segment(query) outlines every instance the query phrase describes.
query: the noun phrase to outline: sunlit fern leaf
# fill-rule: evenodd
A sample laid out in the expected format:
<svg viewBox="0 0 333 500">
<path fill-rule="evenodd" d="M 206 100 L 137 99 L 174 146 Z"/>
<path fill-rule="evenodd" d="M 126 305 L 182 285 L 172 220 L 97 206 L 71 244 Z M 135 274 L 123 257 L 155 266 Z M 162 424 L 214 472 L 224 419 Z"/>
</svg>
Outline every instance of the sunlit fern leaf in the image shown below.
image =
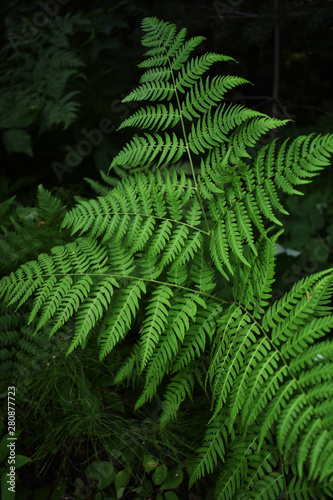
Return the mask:
<svg viewBox="0 0 333 500">
<path fill-rule="evenodd" d="M 18 307 L 31 296 L 35 295 L 34 304 L 29 317 L 29 324 L 33 321 L 38 313 L 39 319 L 36 326 L 36 330 L 42 328 L 51 318 L 55 318 L 55 322 L 51 331 L 52 335 L 71 317 L 83 308 L 96 320 L 90 320 L 84 327 L 85 336 L 94 325 L 100 313 L 100 306 L 107 307 L 104 296 L 97 293 L 95 298 L 92 286 L 93 280 L 106 270 L 105 263 L 106 250 L 90 240 L 79 239 L 76 244 L 71 243 L 64 247 L 55 247 L 52 251 L 52 255 L 41 254 L 39 261 L 35 261 L 22 265 L 12 276 L 12 283 L 4 279 L 1 291 L 11 303 L 18 302 Z M 72 279 L 77 273 L 85 275 L 77 280 Z M 117 282 L 111 277 L 108 282 L 117 286 Z M 79 337 L 82 326 L 79 321 L 77 334 Z M 91 301 L 87 296 L 92 293 Z"/>
<path fill-rule="evenodd" d="M 162 101 L 166 99 L 169 100 L 174 96 L 175 89 L 172 83 L 166 83 L 159 79 L 157 85 L 156 81 L 149 81 L 145 82 L 123 99 L 122 102 L 125 102 L 141 100 L 146 100 L 150 99 L 155 101 L 156 100 Z"/>
<path fill-rule="evenodd" d="M 158 166 L 167 164 L 170 162 L 177 162 L 183 155 L 187 151 L 182 138 L 178 139 L 175 133 L 171 135 L 165 132 L 163 136 L 155 134 L 153 135 L 147 133 L 143 136 L 134 138 L 114 159 L 111 166 L 115 165 L 130 168 L 134 168 L 138 166 L 147 168 L 156 162 Z"/>
<path fill-rule="evenodd" d="M 239 77 L 229 76 L 216 76 L 210 81 L 208 76 L 205 83 L 201 79 L 192 86 L 190 92 L 186 93 L 186 98 L 182 108 L 182 113 L 184 117 L 192 121 L 193 118 L 199 118 L 201 113 L 211 110 L 213 106 L 217 106 L 221 101 L 225 93 L 230 89 L 241 84 L 248 83 L 247 81 Z"/>
<path fill-rule="evenodd" d="M 184 297 L 176 296 L 175 301 L 169 311 L 169 321 L 164 333 L 160 337 L 158 344 L 157 344 L 146 369 L 146 376 L 145 389 L 137 401 L 136 408 L 138 408 L 153 397 L 162 379 L 171 366 L 171 362 L 176 356 L 186 333 L 192 325 L 195 325 L 195 319 L 198 312 L 198 308 L 202 308 L 206 309 L 205 301 L 195 293 L 186 293 Z"/>
<path fill-rule="evenodd" d="M 332 315 L 314 317 L 317 305 L 326 304 L 327 293 L 332 287 L 332 275 L 326 271 L 308 278 L 295 285 L 290 293 L 281 299 L 267 313 L 267 321 L 263 321 L 263 327 L 267 332 L 269 323 L 272 329 L 271 340 L 264 350 L 260 349 L 261 355 L 257 360 L 257 365 L 250 370 L 249 376 L 236 380 L 237 392 L 241 389 L 240 380 L 243 380 L 243 391 L 246 395 L 247 399 L 243 408 L 239 405 L 243 420 L 248 425 L 253 422 L 262 414 L 262 424 L 260 432 L 260 444 L 274 424 L 278 421 L 277 437 L 280 451 L 286 453 L 299 442 L 297 461 L 299 474 L 302 475 L 304 464 L 308 464 L 310 473 L 312 478 L 324 480 L 332 474 L 333 470 L 330 462 L 323 464 L 321 460 L 324 454 L 330 455 L 332 451 L 333 437 L 327 419 L 331 411 L 327 398 L 333 393 L 333 370 L 329 359 L 325 358 L 324 350 L 327 346 L 325 342 L 321 345 L 318 340 L 329 332 L 333 324 Z M 237 411 L 237 401 L 233 399 L 232 392 L 236 394 L 236 389 L 232 389 L 231 398 L 232 413 Z M 249 366 L 250 349 L 243 362 L 244 367 Z M 311 346 L 315 340 L 317 346 Z M 323 390 L 319 389 L 323 383 Z"/>
<path fill-rule="evenodd" d="M 287 124 L 289 120 L 280 120 L 266 116 L 262 116 L 245 123 L 243 123 L 231 134 L 230 142 L 234 150 L 237 157 L 251 157 L 247 149 L 255 146 L 256 144 L 263 135 L 270 131 Z"/>
<path fill-rule="evenodd" d="M 111 239 L 115 242 L 119 242 L 123 240 L 125 245 L 134 253 L 141 250 L 147 245 L 145 251 L 149 256 L 154 257 L 164 250 L 161 266 L 169 263 L 181 252 L 177 264 L 188 261 L 200 246 L 202 241 L 201 229 L 195 227 L 200 224 L 201 208 L 195 200 L 191 184 L 183 175 L 175 176 L 173 171 L 171 177 L 166 173 L 165 177 L 147 178 L 139 174 L 132 179 L 122 181 L 120 186 L 113 190 L 105 197 L 99 197 L 95 200 L 82 202 L 69 212 L 64 219 L 63 227 L 71 228 L 73 233 L 79 231 L 81 234 L 88 231 L 95 237 L 104 235 L 103 241 Z M 184 221 L 183 212 L 188 205 L 187 214 Z M 172 183 L 178 181 L 182 184 L 176 186 Z M 189 230 L 196 231 L 190 235 Z"/>
<path fill-rule="evenodd" d="M 151 82 L 149 81 L 158 80 L 169 80 L 172 75 L 171 69 L 169 68 L 158 67 L 157 69 L 153 68 L 145 71 L 145 73 L 141 75 L 140 79 L 140 83 Z"/>
</svg>

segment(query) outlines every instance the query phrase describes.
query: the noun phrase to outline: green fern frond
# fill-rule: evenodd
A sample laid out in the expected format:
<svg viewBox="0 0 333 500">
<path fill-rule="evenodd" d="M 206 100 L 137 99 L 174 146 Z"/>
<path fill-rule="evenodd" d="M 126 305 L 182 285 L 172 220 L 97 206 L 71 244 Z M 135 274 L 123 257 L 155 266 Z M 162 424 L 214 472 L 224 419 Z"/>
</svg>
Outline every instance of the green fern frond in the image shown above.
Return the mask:
<svg viewBox="0 0 333 500">
<path fill-rule="evenodd" d="M 237 62 L 232 58 L 224 55 L 213 53 L 207 53 L 201 56 L 191 59 L 186 65 L 181 67 L 181 74 L 178 74 L 175 82 L 175 86 L 180 92 L 185 93 L 184 87 L 192 87 L 196 80 L 200 79 L 203 74 L 208 71 L 211 66 L 216 62 L 221 62 L 230 61 Z"/>
<path fill-rule="evenodd" d="M 65 207 L 62 205 L 60 200 L 54 196 L 47 190 L 44 189 L 42 185 L 40 185 L 37 190 L 38 212 L 41 218 L 49 223 L 53 223 L 62 220 L 65 214 Z"/>
<path fill-rule="evenodd" d="M 206 310 L 201 311 L 201 315 L 197 317 L 196 322 L 186 333 L 184 339 L 175 359 L 173 367 L 173 371 L 176 372 L 188 365 L 193 360 L 197 357 L 199 358 L 205 351 L 207 340 L 211 340 L 217 329 L 217 321 L 223 310 L 222 305 L 213 301 L 206 303 Z"/>
<path fill-rule="evenodd" d="M 250 266 L 239 265 L 234 275 L 233 286 L 233 295 L 235 300 L 246 308 L 256 318 L 261 316 L 261 314 L 265 313 L 265 309 L 268 305 L 271 298 L 271 290 L 274 279 L 275 251 L 275 244 L 282 231 L 269 238 L 259 238 L 253 254 L 249 256 L 249 260 Z"/>
<path fill-rule="evenodd" d="M 189 485 L 192 486 L 194 482 L 204 476 L 213 472 L 219 460 L 223 460 L 225 455 L 226 445 L 228 441 L 228 433 L 224 422 L 227 421 L 227 416 L 221 413 L 219 417 L 211 421 L 208 425 L 203 441 L 202 446 L 197 451 L 197 459 L 191 471 Z"/>
<path fill-rule="evenodd" d="M 211 473 L 214 500 L 297 498 L 322 498 L 331 494 L 333 471 L 333 348 L 330 336 L 333 327 L 332 300 L 333 286 L 332 269 L 303 278 L 276 302 L 273 298 L 275 247 L 281 232 L 280 214 L 287 215 L 279 194 L 301 194 L 299 187 L 311 181 L 329 162 L 333 151 L 333 134 L 302 136 L 279 144 L 276 139 L 263 146 L 262 136 L 287 123 L 241 106 L 223 103 L 226 91 L 247 82 L 236 76 L 209 76 L 212 64 L 232 59 L 212 52 L 195 58 L 193 51 L 203 40 L 202 36 L 186 40 L 186 31 L 152 17 L 142 21 L 146 53 L 140 85 L 123 100 L 146 100 L 119 128 L 131 126 L 144 131 L 130 140 L 110 164 L 121 180 L 110 179 L 105 187 L 91 181 L 90 185 L 101 195 L 89 201 L 82 200 L 64 216 L 62 227 L 67 238 L 0 280 L 0 295 L 9 304 L 31 304 L 29 323 L 54 338 L 57 331 L 73 321 L 73 336 L 67 353 L 86 345 L 89 334 L 96 334 L 101 360 L 113 351 L 116 361 L 115 385 L 141 390 L 134 409 L 164 395 L 159 427 L 166 431 L 186 406 L 200 400 L 206 431 L 190 470 L 190 485 Z M 40 187 L 38 215 L 58 219 L 62 214 L 61 205 Z M 0 340 L 5 348 L 11 331 L 17 329 L 11 316 L 5 317 L 6 332 Z M 20 356 L 30 355 L 29 342 L 23 341 Z M 0 349 L 0 355 L 7 367 L 14 360 Z M 21 223 L 16 219 L 13 229 L 18 230 Z"/>
<path fill-rule="evenodd" d="M 101 359 L 107 355 L 113 348 L 126 334 L 132 324 L 132 320 L 135 316 L 137 311 L 139 299 L 141 298 L 141 294 L 146 292 L 145 284 L 141 280 L 135 281 L 133 280 L 122 292 L 113 305 L 111 318 L 110 316 L 104 325 L 104 332 L 102 329 L 100 340 L 101 347 L 100 356 Z"/>
<path fill-rule="evenodd" d="M 180 116 L 178 110 L 173 107 L 170 102 L 168 110 L 165 105 L 157 105 L 156 107 L 150 106 L 145 109 L 141 109 L 133 115 L 128 118 L 121 123 L 117 130 L 129 126 L 151 129 L 158 130 L 164 130 L 169 127 L 173 128 L 180 120 Z"/>
<path fill-rule="evenodd" d="M 293 477 L 288 484 L 286 489 L 286 493 L 291 500 L 324 500 L 333 496 L 333 488 L 331 483 L 327 482 L 320 485 L 312 482 L 306 478 L 298 479 L 295 477 Z"/>
<path fill-rule="evenodd" d="M 135 374 L 135 372 L 139 373 L 140 369 L 140 361 L 141 347 L 138 341 L 132 348 L 130 354 L 125 361 L 115 376 L 114 380 L 114 384 L 119 384 L 127 380 L 129 381 L 133 378 L 133 374 Z"/>
<path fill-rule="evenodd" d="M 162 413 L 160 419 L 160 427 L 163 428 L 171 421 L 177 419 L 177 413 L 181 404 L 187 397 L 192 398 L 195 382 L 195 376 L 201 369 L 197 366 L 188 366 L 178 373 L 171 381 L 168 385 L 162 404 Z"/>
<path fill-rule="evenodd" d="M 143 370 L 151 357 L 167 322 L 168 314 L 168 310 L 171 306 L 169 299 L 173 296 L 173 292 L 168 286 L 162 285 L 157 288 L 153 293 L 153 296 L 145 312 L 147 316 L 144 321 L 142 326 L 143 330 L 141 334 L 141 370 Z"/>
<path fill-rule="evenodd" d="M 217 76 L 210 81 L 208 76 L 205 83 L 200 79 L 199 82 L 193 85 L 190 92 L 186 93 L 186 97 L 182 106 L 181 110 L 184 117 L 192 121 L 193 118 L 199 118 L 201 114 L 211 110 L 213 106 L 217 106 L 221 101 L 224 95 L 229 89 L 242 84 L 249 83 L 248 81 L 240 77 L 228 76 Z"/>
<path fill-rule="evenodd" d="M 258 450 L 256 440 L 256 432 L 234 440 L 228 453 L 224 469 L 217 482 L 215 493 L 216 500 L 232 500 L 235 498 L 260 498 L 270 500 L 276 499 L 280 491 L 283 487 L 283 478 L 281 473 L 273 471 L 277 463 L 276 452 L 272 446 L 266 445 L 264 449 Z"/>
</svg>

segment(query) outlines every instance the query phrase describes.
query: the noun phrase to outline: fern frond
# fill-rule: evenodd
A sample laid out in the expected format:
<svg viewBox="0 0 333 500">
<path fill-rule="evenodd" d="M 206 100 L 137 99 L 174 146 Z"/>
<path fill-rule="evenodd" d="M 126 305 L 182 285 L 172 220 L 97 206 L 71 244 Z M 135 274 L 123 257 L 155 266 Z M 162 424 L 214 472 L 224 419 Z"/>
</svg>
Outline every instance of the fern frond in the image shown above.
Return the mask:
<svg viewBox="0 0 333 500">
<path fill-rule="evenodd" d="M 226 445 L 228 441 L 228 433 L 225 424 L 228 416 L 220 414 L 219 418 L 212 419 L 208 425 L 203 441 L 202 446 L 197 451 L 197 459 L 191 471 L 189 485 L 191 487 L 195 481 L 207 474 L 212 473 L 219 460 L 223 460 L 225 455 Z"/>
<path fill-rule="evenodd" d="M 114 384 L 120 384 L 126 380 L 130 381 L 135 371 L 139 374 L 140 366 L 140 361 L 141 347 L 138 341 L 132 348 L 130 354 L 122 365 L 118 372 L 116 374 L 114 380 Z"/>
<path fill-rule="evenodd" d="M 85 290 L 90 280 L 83 278 L 76 283 L 77 287 L 73 295 L 73 288 L 67 296 L 67 300 L 73 300 L 79 303 L 83 296 L 85 299 L 76 318 L 76 330 L 68 352 L 68 354 L 77 346 L 84 343 L 88 334 L 103 315 L 103 311 L 108 309 L 114 291 L 114 287 L 118 288 L 120 284 L 112 277 L 106 277 L 99 282 L 97 286 L 87 291 L 88 298 L 84 297 L 83 290 Z M 57 319 L 51 331 L 51 334 L 58 330 L 62 325 L 74 312 L 78 310 L 78 305 L 76 302 L 73 308 L 73 303 L 67 307 L 63 308 L 61 317 Z"/>
<path fill-rule="evenodd" d="M 215 498 L 218 500 L 232 500 L 235 498 L 261 498 L 267 500 L 275 500 L 280 491 L 283 486 L 283 477 L 281 473 L 273 471 L 276 466 L 276 452 L 272 446 L 266 445 L 264 449 L 258 451 L 256 440 L 256 433 L 233 440 L 231 448 L 227 456 L 226 465 L 222 473 L 218 479 L 215 492 Z"/>
<path fill-rule="evenodd" d="M 233 277 L 233 294 L 235 301 L 243 305 L 246 309 L 252 313 L 253 317 L 258 318 L 265 312 L 265 309 L 268 305 L 271 298 L 271 290 L 274 279 L 275 251 L 275 243 L 282 232 L 278 232 L 273 236 L 269 238 L 260 238 L 257 243 L 255 250 L 249 257 L 250 266 L 239 265 Z"/>
<path fill-rule="evenodd" d="M 333 474 L 333 348 L 331 343 L 333 276 L 332 270 L 315 273 L 296 284 L 281 298 L 273 303 L 275 252 L 281 213 L 287 215 L 279 194 L 301 194 L 299 187 L 311 181 L 329 161 L 333 151 L 333 135 L 303 136 L 279 144 L 277 140 L 262 146 L 263 135 L 287 123 L 241 106 L 223 103 L 227 91 L 247 82 L 236 76 L 208 76 L 212 64 L 232 59 L 212 52 L 195 58 L 193 51 L 204 40 L 202 36 L 186 39 L 186 30 L 153 17 L 143 20 L 145 56 L 140 84 L 123 101 L 146 100 L 119 128 L 131 126 L 143 130 L 142 135 L 134 135 L 110 164 L 121 180 L 111 179 L 105 188 L 98 183 L 89 182 L 101 196 L 89 201 L 82 200 L 65 215 L 62 225 L 68 240 L 59 242 L 0 281 L 0 295 L 10 304 L 32 303 L 29 323 L 54 338 L 57 331 L 73 320 L 73 336 L 67 353 L 79 346 L 86 347 L 89 334 L 96 333 L 101 360 L 111 353 L 118 371 L 113 382 L 121 387 L 141 388 L 134 410 L 164 393 L 160 430 L 178 418 L 181 406 L 198 396 L 207 429 L 191 471 L 190 484 L 210 473 L 215 500 L 325 497 L 330 494 Z M 61 204 L 40 187 L 38 210 L 24 214 L 34 220 L 35 215 L 56 220 L 62 216 Z M 15 360 L 5 352 L 11 331 L 16 340 L 18 327 L 10 315 L 3 320 L 6 330 L 1 341 L 0 357 L 8 367 Z M 23 360 L 33 352 L 26 337 L 16 358 Z M 12 227 L 18 231 L 21 223 L 16 219 Z M 4 255 L 11 247 L 6 241 Z"/>
<path fill-rule="evenodd" d="M 163 137 L 157 134 L 152 135 L 145 133 L 145 137 L 135 137 L 114 159 L 110 167 L 111 169 L 114 165 L 121 166 L 128 168 L 134 168 L 138 166 L 141 168 L 147 168 L 156 162 L 157 166 L 165 165 L 179 161 L 186 151 L 186 147 L 182 138 L 178 138 L 175 132 L 171 135 L 165 132 Z M 156 157 L 160 154 L 159 158 L 155 161 Z"/>
<path fill-rule="evenodd" d="M 164 330 L 167 323 L 168 310 L 171 306 L 169 299 L 173 297 L 173 292 L 168 286 L 162 285 L 153 292 L 153 296 L 146 310 L 146 317 L 142 326 L 143 330 L 141 334 L 141 370 L 143 370 L 152 355 L 156 345 L 159 341 L 161 334 Z"/>
<path fill-rule="evenodd" d="M 232 58 L 224 55 L 213 53 L 207 53 L 203 55 L 190 60 L 186 65 L 181 67 L 181 74 L 178 74 L 175 82 L 175 86 L 180 92 L 184 93 L 185 91 L 184 87 L 188 87 L 191 88 L 195 81 L 199 79 L 215 62 L 236 61 Z"/>
<path fill-rule="evenodd" d="M 306 478 L 297 479 L 296 477 L 293 477 L 287 486 L 286 493 L 291 500 L 324 500 L 333 496 L 333 489 L 332 485 L 328 482 L 324 482 L 320 485 Z"/>
<path fill-rule="evenodd" d="M 117 130 L 129 126 L 158 130 L 164 130 L 169 127 L 173 128 L 180 120 L 180 116 L 178 110 L 174 108 L 170 102 L 168 110 L 165 105 L 157 105 L 156 107 L 150 106 L 145 109 L 141 109 L 131 116 L 123 121 Z"/>
<path fill-rule="evenodd" d="M 199 358 L 205 351 L 207 340 L 211 340 L 217 329 L 217 321 L 223 310 L 222 304 L 211 302 L 206 303 L 207 309 L 201 312 L 200 316 L 197 317 L 196 322 L 186 333 L 184 339 L 175 359 L 173 367 L 173 372 L 176 372 L 186 366 L 197 357 Z"/>
<path fill-rule="evenodd" d="M 118 296 L 112 308 L 112 312 L 110 316 L 107 320 L 104 326 L 104 331 L 101 332 L 100 341 L 101 346 L 100 355 L 100 359 L 104 358 L 125 335 L 129 329 L 136 314 L 138 306 L 138 302 L 141 297 L 141 294 L 146 292 L 145 284 L 140 280 L 133 280 L 122 292 L 122 294 Z"/>
<path fill-rule="evenodd" d="M 162 429 L 171 421 L 176 419 L 179 408 L 182 402 L 188 397 L 192 399 L 195 381 L 195 376 L 201 369 L 197 366 L 189 366 L 178 372 L 168 385 L 162 404 L 162 413 L 160 419 L 160 428 Z"/>
<path fill-rule="evenodd" d="M 248 83 L 248 81 L 240 77 L 228 76 L 217 76 L 210 81 L 208 76 L 205 83 L 205 85 L 201 79 L 192 86 L 190 92 L 186 93 L 186 97 L 181 109 L 182 115 L 186 118 L 192 121 L 193 118 L 200 118 L 200 114 L 212 109 L 212 106 L 217 106 L 221 101 L 224 95 L 229 89 L 242 84 Z"/>
<path fill-rule="evenodd" d="M 69 352 L 80 343 L 84 341 L 88 334 L 103 314 L 103 310 L 107 310 L 113 294 L 113 287 L 119 288 L 119 284 L 112 275 L 104 277 L 103 273 L 107 270 L 105 263 L 106 250 L 90 240 L 81 238 L 75 244 L 71 243 L 63 247 L 56 247 L 52 249 L 52 255 L 41 254 L 38 260 L 23 265 L 18 270 L 2 280 L 0 292 L 8 303 L 19 302 L 18 307 L 30 297 L 35 295 L 34 304 L 29 317 L 29 324 L 33 321 L 38 313 L 39 317 L 36 327 L 36 331 L 41 329 L 52 317 L 55 321 L 49 335 L 52 335 L 61 328 L 63 324 L 76 314 L 76 330 Z M 94 286 L 95 280 L 98 280 L 98 285 Z M 78 275 L 77 279 L 73 278 Z"/>
</svg>

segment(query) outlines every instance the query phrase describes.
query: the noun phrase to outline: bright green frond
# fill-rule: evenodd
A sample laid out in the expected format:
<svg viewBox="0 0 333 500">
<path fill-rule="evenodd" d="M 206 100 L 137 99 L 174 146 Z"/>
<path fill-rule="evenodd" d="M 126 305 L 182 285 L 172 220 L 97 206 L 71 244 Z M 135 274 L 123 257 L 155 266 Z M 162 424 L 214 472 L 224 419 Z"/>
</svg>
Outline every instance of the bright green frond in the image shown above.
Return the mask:
<svg viewBox="0 0 333 500">
<path fill-rule="evenodd" d="M 156 345 L 159 341 L 161 334 L 164 330 L 167 323 L 168 315 L 168 310 L 171 306 L 169 299 L 173 296 L 173 293 L 169 286 L 162 285 L 153 292 L 153 296 L 148 305 L 145 311 L 145 318 L 142 326 L 143 330 L 141 334 L 141 370 L 143 370 L 153 353 Z"/>
<path fill-rule="evenodd" d="M 120 340 L 124 338 L 130 327 L 133 319 L 136 315 L 141 295 L 146 292 L 145 284 L 140 280 L 133 280 L 117 297 L 112 306 L 112 309 L 109 316 L 103 325 L 103 329 L 101 332 L 100 343 L 101 347 L 100 352 L 100 358 L 103 359 L 114 347 Z"/>
<path fill-rule="evenodd" d="M 219 460 L 223 461 L 225 454 L 226 444 L 228 440 L 228 432 L 225 424 L 227 421 L 227 416 L 223 415 L 222 417 L 212 420 L 208 425 L 203 441 L 202 446 L 197 451 L 197 459 L 191 472 L 190 477 L 190 486 L 197 480 L 207 474 L 212 473 Z"/>
</svg>

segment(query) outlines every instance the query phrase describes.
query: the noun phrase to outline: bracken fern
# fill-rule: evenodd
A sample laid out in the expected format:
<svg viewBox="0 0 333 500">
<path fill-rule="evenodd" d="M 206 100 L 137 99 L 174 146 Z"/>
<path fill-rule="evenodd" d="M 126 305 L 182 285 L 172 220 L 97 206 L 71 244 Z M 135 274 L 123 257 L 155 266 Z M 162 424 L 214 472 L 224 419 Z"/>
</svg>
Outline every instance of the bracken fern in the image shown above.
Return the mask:
<svg viewBox="0 0 333 500">
<path fill-rule="evenodd" d="M 123 101 L 149 101 L 121 124 L 141 129 L 114 159 L 110 169 L 120 169 L 127 174 L 103 195 L 89 201 L 82 201 L 65 215 L 62 226 L 78 236 L 72 242 L 57 247 L 22 266 L 1 281 L 1 294 L 7 303 L 21 305 L 33 296 L 30 322 L 38 317 L 37 330 L 49 325 L 51 336 L 73 317 L 76 325 L 69 353 L 79 345 L 84 346 L 90 332 L 97 332 L 101 360 L 117 347 L 129 332 L 135 332 L 136 341 L 114 381 L 118 386 L 144 379 L 144 388 L 136 403 L 136 409 L 156 397 L 163 381 L 164 396 L 160 421 L 161 428 L 176 419 L 179 406 L 199 388 L 206 396 L 211 410 L 207 414 L 207 430 L 190 471 L 190 484 L 216 470 L 215 499 L 327 498 L 333 495 L 333 344 L 328 335 L 333 324 L 330 304 L 333 284 L 331 269 L 302 280 L 276 302 L 272 301 L 276 241 L 280 234 L 279 213 L 286 214 L 278 193 L 299 194 L 298 186 L 309 182 L 329 163 L 333 148 L 333 136 L 301 136 L 278 145 L 276 139 L 262 147 L 260 140 L 264 134 L 287 123 L 241 106 L 223 103 L 225 92 L 247 81 L 235 76 L 208 76 L 211 65 L 233 59 L 213 52 L 194 57 L 191 52 L 205 40 L 201 37 L 186 39 L 186 30 L 155 18 L 145 18 L 142 24 L 146 60 L 139 66 L 145 70 L 139 85 Z"/>
</svg>

